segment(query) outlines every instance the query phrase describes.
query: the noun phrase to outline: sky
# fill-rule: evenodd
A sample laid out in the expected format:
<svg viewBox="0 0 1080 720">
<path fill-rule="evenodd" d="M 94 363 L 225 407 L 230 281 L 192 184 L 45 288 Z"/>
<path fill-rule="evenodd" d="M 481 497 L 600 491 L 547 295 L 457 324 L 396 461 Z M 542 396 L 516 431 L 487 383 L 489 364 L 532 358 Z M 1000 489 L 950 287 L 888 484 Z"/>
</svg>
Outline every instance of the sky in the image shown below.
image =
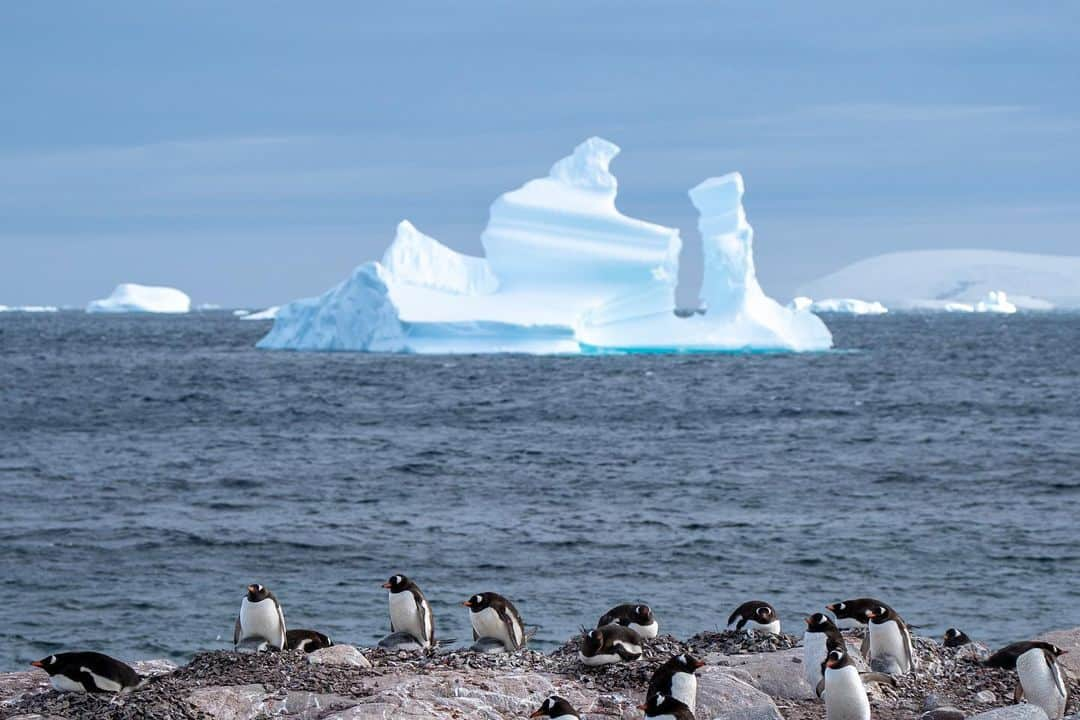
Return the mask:
<svg viewBox="0 0 1080 720">
<path fill-rule="evenodd" d="M 877 3 L 619 1 L 525 2 L 172 2 L 0 3 L 0 304 L 83 305 L 123 282 L 171 285 L 187 291 L 195 302 L 254 308 L 321 293 L 366 260 L 379 258 L 403 218 L 455 249 L 476 254 L 491 201 L 539 175 L 589 135 L 603 135 L 623 148 L 611 167 L 621 183 L 617 206 L 626 214 L 679 228 L 685 244 L 679 302 L 692 305 L 700 278 L 700 239 L 686 191 L 707 177 L 739 169 L 745 178 L 758 274 L 767 293 L 785 301 L 801 284 L 862 258 L 886 252 L 930 248 L 984 248 L 1080 255 L 1080 2 L 988 1 Z"/>
</svg>

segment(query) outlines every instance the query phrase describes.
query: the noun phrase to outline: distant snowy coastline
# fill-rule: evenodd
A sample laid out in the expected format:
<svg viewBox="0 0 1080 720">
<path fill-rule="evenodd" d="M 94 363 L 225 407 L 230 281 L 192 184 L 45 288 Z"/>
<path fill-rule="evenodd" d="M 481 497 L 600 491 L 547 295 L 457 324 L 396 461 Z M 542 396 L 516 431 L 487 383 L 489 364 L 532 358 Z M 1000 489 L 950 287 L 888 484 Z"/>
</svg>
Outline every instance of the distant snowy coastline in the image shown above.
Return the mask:
<svg viewBox="0 0 1080 720">
<path fill-rule="evenodd" d="M 811 297 L 873 297 L 891 309 L 958 312 L 1013 312 L 1020 310 L 1080 309 L 1080 257 L 1060 256 L 985 250 L 938 250 L 891 253 L 861 260 L 800 287 L 799 294 Z"/>
</svg>

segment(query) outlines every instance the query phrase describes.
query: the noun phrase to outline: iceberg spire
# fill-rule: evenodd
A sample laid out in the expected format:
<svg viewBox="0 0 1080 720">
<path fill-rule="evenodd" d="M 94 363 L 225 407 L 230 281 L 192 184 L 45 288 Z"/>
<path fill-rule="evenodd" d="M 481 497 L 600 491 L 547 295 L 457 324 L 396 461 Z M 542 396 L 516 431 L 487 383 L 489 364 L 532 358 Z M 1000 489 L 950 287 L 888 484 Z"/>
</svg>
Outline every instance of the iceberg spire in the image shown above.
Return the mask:
<svg viewBox="0 0 1080 720">
<path fill-rule="evenodd" d="M 561 159 L 552 166 L 550 173 L 551 179 L 581 189 L 614 194 L 617 189 L 617 180 L 609 169 L 610 162 L 620 152 L 620 148 L 613 143 L 602 138 L 594 136 L 579 144 L 571 155 Z"/>
</svg>

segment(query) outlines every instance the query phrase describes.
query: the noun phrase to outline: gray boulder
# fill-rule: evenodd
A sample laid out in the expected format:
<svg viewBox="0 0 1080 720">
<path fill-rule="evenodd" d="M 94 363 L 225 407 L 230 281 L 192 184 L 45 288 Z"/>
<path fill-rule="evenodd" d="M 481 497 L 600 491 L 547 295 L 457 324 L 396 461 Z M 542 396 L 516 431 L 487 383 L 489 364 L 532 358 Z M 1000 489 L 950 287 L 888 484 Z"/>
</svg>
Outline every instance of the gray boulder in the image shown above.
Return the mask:
<svg viewBox="0 0 1080 720">
<path fill-rule="evenodd" d="M 709 667 L 714 665 L 729 671 L 739 671 L 735 676 L 750 683 L 754 687 L 772 697 L 785 699 L 804 700 L 817 698 L 815 692 L 806 679 L 803 663 L 803 649 L 799 647 L 775 652 L 735 655 L 709 654 L 704 658 Z"/>
<path fill-rule="evenodd" d="M 1069 673 L 1074 678 L 1080 678 L 1080 627 L 1066 630 L 1053 631 L 1040 636 L 1035 639 L 1055 644 L 1068 653 L 1058 658 L 1059 662 Z"/>
<path fill-rule="evenodd" d="M 698 720 L 783 720 L 782 716 L 771 697 L 743 678 L 749 677 L 749 672 L 742 669 L 733 670 L 715 666 L 708 666 L 699 671 L 697 703 L 695 714 Z M 627 717 L 641 717 L 638 713 Z"/>
<path fill-rule="evenodd" d="M 354 646 L 341 644 L 317 650 L 306 655 L 307 661 L 315 665 L 323 664 L 327 665 L 348 666 L 364 668 L 372 668 L 371 662 Z"/>
<path fill-rule="evenodd" d="M 997 708 L 970 716 L 969 720 L 1048 720 L 1046 713 L 1039 707 L 1026 703 L 1018 704 Z"/>
</svg>

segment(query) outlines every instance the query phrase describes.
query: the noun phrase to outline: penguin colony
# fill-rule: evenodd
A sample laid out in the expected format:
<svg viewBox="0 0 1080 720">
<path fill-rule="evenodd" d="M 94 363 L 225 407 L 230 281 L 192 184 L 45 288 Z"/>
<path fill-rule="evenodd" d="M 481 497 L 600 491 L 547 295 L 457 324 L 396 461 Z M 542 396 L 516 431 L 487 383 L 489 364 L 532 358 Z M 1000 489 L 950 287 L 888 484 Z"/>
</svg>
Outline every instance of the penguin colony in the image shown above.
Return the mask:
<svg viewBox="0 0 1080 720">
<path fill-rule="evenodd" d="M 869 720 L 871 712 L 866 690 L 866 682 L 896 683 L 893 677 L 919 670 L 909 626 L 891 606 L 872 598 L 859 598 L 826 605 L 836 620 L 821 612 L 807 616 L 803 642 L 803 666 L 806 678 L 824 703 L 826 720 Z M 1045 711 L 1049 720 L 1062 720 L 1068 700 L 1067 684 L 1058 659 L 1066 651 L 1047 642 L 1025 641 L 1007 645 L 980 662 L 983 666 L 1015 670 L 1019 680 L 1013 700 L 1025 699 Z M 646 641 L 658 636 L 659 625 L 649 605 L 625 603 L 603 613 L 594 629 L 582 628 L 578 660 L 587 667 L 639 660 Z M 257 648 L 311 652 L 334 645 L 328 635 L 312 630 L 286 628 L 282 604 L 270 590 L 259 584 L 250 584 L 242 597 L 233 635 L 234 650 L 242 644 L 254 644 Z M 47 672 L 54 689 L 67 692 L 122 693 L 141 688 L 148 680 L 121 661 L 96 652 L 57 653 L 30 664 Z M 417 583 L 398 573 L 381 586 L 387 590 L 391 632 L 378 645 L 397 650 L 432 651 L 438 646 L 431 607 Z M 669 659 L 652 674 L 641 709 L 648 720 L 693 720 L 697 696 L 696 672 L 706 663 L 685 652 Z M 530 634 L 513 602 L 496 592 L 481 592 L 463 601 L 472 627 L 475 652 L 514 652 L 526 647 Z M 775 609 L 765 601 L 753 600 L 736 607 L 727 620 L 728 631 L 780 634 L 780 622 Z M 529 717 L 556 720 L 580 720 L 581 714 L 564 698 L 551 695 Z M 861 673 L 841 633 L 841 627 L 865 629 L 861 653 L 872 669 Z M 965 633 L 950 627 L 943 637 L 944 646 L 957 647 L 972 642 Z"/>
</svg>

